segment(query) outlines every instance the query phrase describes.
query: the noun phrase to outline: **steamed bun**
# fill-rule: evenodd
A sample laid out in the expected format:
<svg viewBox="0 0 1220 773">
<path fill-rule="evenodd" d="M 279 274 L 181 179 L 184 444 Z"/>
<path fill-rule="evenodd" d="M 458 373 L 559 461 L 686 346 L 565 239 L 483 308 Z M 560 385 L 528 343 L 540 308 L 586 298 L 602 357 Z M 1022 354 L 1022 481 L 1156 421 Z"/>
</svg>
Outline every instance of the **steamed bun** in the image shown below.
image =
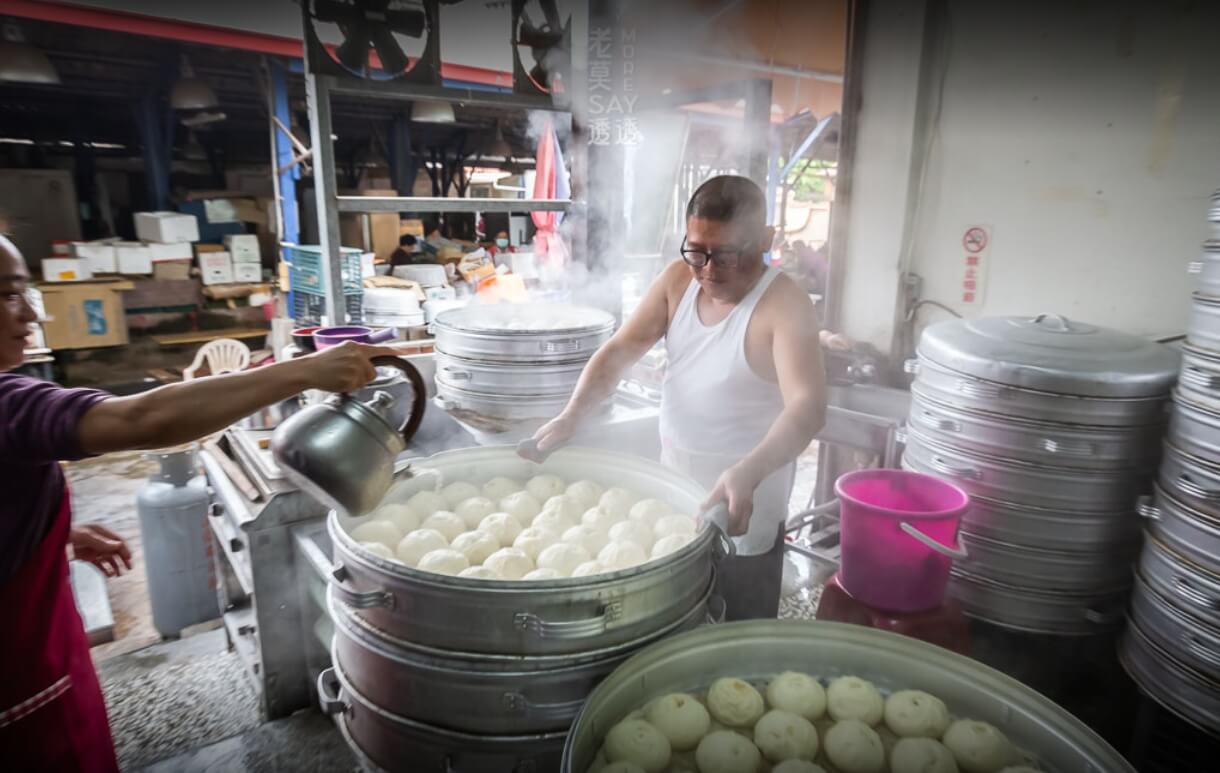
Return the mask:
<svg viewBox="0 0 1220 773">
<path fill-rule="evenodd" d="M 461 517 L 452 512 L 440 510 L 435 512 L 422 522 L 421 528 L 433 529 L 444 535 L 447 541 L 451 542 L 466 531 L 466 523 Z"/>
<path fill-rule="evenodd" d="M 953 755 L 959 767 L 966 773 L 991 773 L 1020 760 L 1016 750 L 1004 734 L 994 726 L 984 722 L 971 720 L 957 720 L 949 726 L 943 737 L 943 743 Z"/>
<path fill-rule="evenodd" d="M 754 743 L 769 761 L 778 762 L 790 759 L 813 759 L 818 750 L 818 738 L 817 731 L 809 720 L 796 714 L 778 709 L 773 709 L 762 716 L 755 725 L 753 733 Z"/>
<path fill-rule="evenodd" d="M 546 474 L 539 474 L 530 479 L 525 486 L 526 491 L 538 501 L 545 503 L 551 498 L 563 494 L 566 487 L 564 481 L 557 476 Z"/>
<path fill-rule="evenodd" d="M 580 500 L 564 494 L 547 498 L 542 509 L 543 513 L 555 511 L 574 524 L 579 521 L 586 508 Z"/>
<path fill-rule="evenodd" d="M 661 697 L 651 702 L 647 709 L 645 718 L 669 740 L 672 749 L 679 751 L 694 749 L 702 737 L 707 734 L 710 724 L 710 716 L 706 708 L 691 695 L 680 693 L 673 693 Z"/>
<path fill-rule="evenodd" d="M 516 580 L 521 579 L 536 568 L 532 559 L 520 549 L 508 547 L 500 549 L 491 555 L 483 564 L 504 579 Z"/>
<path fill-rule="evenodd" d="M 882 719 L 884 708 L 884 702 L 880 693 L 872 683 L 854 676 L 843 676 L 832 681 L 827 691 L 827 703 L 830 716 L 837 721 L 852 719 L 859 720 L 871 726 L 877 725 Z"/>
<path fill-rule="evenodd" d="M 484 484 L 482 488 L 482 496 L 493 502 L 498 502 L 508 495 L 521 490 L 523 488 L 519 481 L 510 478 L 499 476 L 491 479 Z"/>
<path fill-rule="evenodd" d="M 600 531 L 608 533 L 611 527 L 623 520 L 598 506 L 587 510 L 581 515 L 581 523 L 596 529 Z"/>
<path fill-rule="evenodd" d="M 583 563 L 579 565 L 572 571 L 570 576 L 574 578 L 591 576 L 606 573 L 607 569 L 599 561 L 591 560 Z"/>
<path fill-rule="evenodd" d="M 637 500 L 634 494 L 622 487 L 614 487 L 604 491 L 598 500 L 597 506 L 608 514 L 613 516 L 617 520 L 625 519 L 631 507 Z"/>
<path fill-rule="evenodd" d="M 538 500 L 526 491 L 519 491 L 507 495 L 498 501 L 500 510 L 513 516 L 523 524 L 529 524 L 541 511 L 541 506 Z"/>
<path fill-rule="evenodd" d="M 407 500 L 406 504 L 423 519 L 439 510 L 443 510 L 449 507 L 448 502 L 439 494 L 433 491 L 424 490 L 416 493 Z"/>
<path fill-rule="evenodd" d="M 625 542 L 611 542 L 601 549 L 597 556 L 597 560 L 609 571 L 619 571 L 643 563 L 648 560 L 648 555 L 643 548 L 633 542 L 623 541 Z"/>
<path fill-rule="evenodd" d="M 564 577 L 560 573 L 553 569 L 547 568 L 538 568 L 527 573 L 522 579 L 526 581 L 538 581 L 560 579 Z"/>
<path fill-rule="evenodd" d="M 906 738 L 941 738 L 949 726 L 950 716 L 947 708 L 943 701 L 928 693 L 915 690 L 905 690 L 891 694 L 884 704 L 884 718 L 886 726 L 898 736 Z"/>
<path fill-rule="evenodd" d="M 569 518 L 558 510 L 549 510 L 541 513 L 532 521 L 531 526 L 544 529 L 555 534 L 560 535 L 577 524 L 577 520 Z"/>
<path fill-rule="evenodd" d="M 401 562 L 411 567 L 416 567 L 428 553 L 448 547 L 448 543 L 444 535 L 434 529 L 419 529 L 402 538 L 396 548 L 396 555 Z"/>
<path fill-rule="evenodd" d="M 502 579 L 495 572 L 483 566 L 475 565 L 462 570 L 457 577 L 472 579 L 487 580 L 497 580 Z"/>
<path fill-rule="evenodd" d="M 670 760 L 671 748 L 668 740 L 661 732 L 644 720 L 627 719 L 611 728 L 605 738 L 605 750 L 607 758 L 610 762 L 629 762 L 637 765 L 648 773 L 663 773 Z"/>
<path fill-rule="evenodd" d="M 522 530 L 512 542 L 512 546 L 525 552 L 532 560 L 536 561 L 539 554 L 545 548 L 559 540 L 555 534 L 546 529 L 534 526 L 530 526 Z"/>
<path fill-rule="evenodd" d="M 672 534 L 661 538 L 656 541 L 651 551 L 650 556 L 654 560 L 679 550 L 694 539 L 693 535 Z"/>
<path fill-rule="evenodd" d="M 605 489 L 600 484 L 589 480 L 580 480 L 569 485 L 565 491 L 566 495 L 580 504 L 583 510 L 597 505 Z"/>
<path fill-rule="evenodd" d="M 666 502 L 656 499 L 644 499 L 632 505 L 628 512 L 628 520 L 639 522 L 652 529 L 661 517 L 672 514 L 673 510 Z"/>
<path fill-rule="evenodd" d="M 493 501 L 485 497 L 472 497 L 460 503 L 454 512 L 463 519 L 469 529 L 476 529 L 483 518 L 496 511 Z"/>
<path fill-rule="evenodd" d="M 442 488 L 439 492 L 446 502 L 446 508 L 451 510 L 456 507 L 462 502 L 468 499 L 480 496 L 482 491 L 478 486 L 466 481 L 456 481 Z"/>
<path fill-rule="evenodd" d="M 507 512 L 495 512 L 482 519 L 478 525 L 478 530 L 492 535 L 502 546 L 511 546 L 523 530 L 520 520 Z"/>
<path fill-rule="evenodd" d="M 403 536 L 399 529 L 388 520 L 370 520 L 355 527 L 350 533 L 351 538 L 358 542 L 367 542 L 380 543 L 388 547 L 396 546 Z"/>
<path fill-rule="evenodd" d="M 650 552 L 655 542 L 653 530 L 647 524 L 636 521 L 629 520 L 617 522 L 611 526 L 608 533 L 612 542 L 634 542 L 644 550 L 646 554 Z"/>
<path fill-rule="evenodd" d="M 447 548 L 430 551 L 419 562 L 417 568 L 424 571 L 447 575 L 457 575 L 463 570 L 469 567 L 469 563 L 465 555 L 458 551 Z"/>
<path fill-rule="evenodd" d="M 806 674 L 789 671 L 780 674 L 772 679 L 766 690 L 767 701 L 774 708 L 791 712 L 811 721 L 822 717 L 825 712 L 827 700 L 824 688 L 817 680 Z"/>
<path fill-rule="evenodd" d="M 680 535 L 690 537 L 695 535 L 697 527 L 696 521 L 688 516 L 676 514 L 670 514 L 659 519 L 654 527 L 654 532 L 658 540 L 672 535 Z"/>
<path fill-rule="evenodd" d="M 500 548 L 500 542 L 491 534 L 484 531 L 477 530 L 462 533 L 452 541 L 450 547 L 464 554 L 472 565 L 481 565 L 493 553 Z"/>
<path fill-rule="evenodd" d="M 357 544 L 368 552 L 380 558 L 388 560 L 397 560 L 393 551 L 383 543 L 379 542 L 361 542 Z"/>
<path fill-rule="evenodd" d="M 707 697 L 707 706 L 712 717 L 731 728 L 751 728 L 765 712 L 764 699 L 753 686 L 743 680 L 735 678 L 719 678 L 711 685 Z"/>
<path fill-rule="evenodd" d="M 757 773 L 762 761 L 761 753 L 750 740 L 734 731 L 713 731 L 699 742 L 696 751 L 696 760 L 700 773 Z"/>
<path fill-rule="evenodd" d="M 570 528 L 563 533 L 560 539 L 564 542 L 579 545 L 587 551 L 590 555 L 595 556 L 609 543 L 608 535 L 602 531 L 586 525 L 581 524 Z"/>
<path fill-rule="evenodd" d="M 824 743 L 827 759 L 842 773 L 881 773 L 885 768 L 885 750 L 881 738 L 873 729 L 863 722 L 855 719 L 849 719 L 836 723 L 826 734 Z"/>
<path fill-rule="evenodd" d="M 376 520 L 388 520 L 404 535 L 418 528 L 422 519 L 409 505 L 399 503 L 383 505 L 376 510 L 374 516 Z"/>
<path fill-rule="evenodd" d="M 935 739 L 924 737 L 902 738 L 894 745 L 891 753 L 890 766 L 891 773 L 958 773 L 958 767 L 952 754 L 945 746 Z"/>
<path fill-rule="evenodd" d="M 573 570 L 581 564 L 591 560 L 589 552 L 579 545 L 570 543 L 560 542 L 547 547 L 538 555 L 537 567 L 553 569 L 565 577 L 570 576 Z"/>
</svg>

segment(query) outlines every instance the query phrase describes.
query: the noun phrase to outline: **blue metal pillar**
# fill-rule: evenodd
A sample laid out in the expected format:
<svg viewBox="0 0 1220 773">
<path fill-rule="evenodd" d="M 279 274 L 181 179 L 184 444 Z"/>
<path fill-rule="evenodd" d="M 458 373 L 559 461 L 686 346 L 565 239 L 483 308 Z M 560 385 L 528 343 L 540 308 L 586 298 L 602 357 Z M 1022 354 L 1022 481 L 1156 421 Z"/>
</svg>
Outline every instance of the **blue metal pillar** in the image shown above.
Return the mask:
<svg viewBox="0 0 1220 773">
<path fill-rule="evenodd" d="M 299 165 L 290 166 L 294 157 L 294 148 L 290 137 L 281 129 L 276 126 L 275 131 L 276 163 L 277 169 L 284 170 L 279 173 L 279 187 L 283 232 L 280 236 L 281 240 L 290 243 L 298 243 L 300 231 L 296 187 L 296 182 L 300 177 Z M 283 126 L 291 128 L 292 118 L 289 105 L 285 66 L 278 59 L 270 62 L 271 88 L 274 114 Z"/>
<path fill-rule="evenodd" d="M 411 123 L 412 105 L 408 104 L 405 110 L 395 114 L 391 122 L 388 146 L 390 175 L 392 185 L 400 196 L 413 196 L 415 173 L 411 144 Z"/>
<path fill-rule="evenodd" d="M 162 122 L 166 120 L 159 107 L 159 101 L 155 92 L 148 92 L 135 106 L 136 122 L 141 141 L 149 208 L 158 211 L 167 209 L 169 201 L 170 152 Z M 172 132 L 172 123 L 168 124 Z"/>
</svg>

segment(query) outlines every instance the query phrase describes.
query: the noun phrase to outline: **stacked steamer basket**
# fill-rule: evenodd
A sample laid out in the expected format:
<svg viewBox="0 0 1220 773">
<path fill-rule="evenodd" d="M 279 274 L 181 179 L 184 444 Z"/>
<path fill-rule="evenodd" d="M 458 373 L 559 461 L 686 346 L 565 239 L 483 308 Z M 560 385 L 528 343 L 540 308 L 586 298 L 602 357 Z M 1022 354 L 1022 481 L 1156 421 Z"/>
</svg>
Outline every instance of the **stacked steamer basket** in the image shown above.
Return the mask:
<svg viewBox="0 0 1220 773">
<path fill-rule="evenodd" d="M 622 570 L 582 577 L 527 581 L 487 580 L 435 574 L 382 558 L 362 548 L 348 532 L 369 517 L 351 519 L 332 511 L 327 522 L 335 553 L 328 602 L 334 625 L 333 666 L 318 677 L 321 709 L 338 717 L 339 728 L 367 770 L 484 773 L 557 771 L 567 730 L 592 688 L 643 647 L 719 616 L 723 610 L 711 595 L 715 562 L 731 548 L 718 529 L 705 526 L 687 545 L 662 558 Z M 411 462 L 415 477 L 397 484 L 386 497 L 391 502 L 434 488 L 439 478 L 448 482 L 506 477 L 522 480 L 543 472 L 570 481 L 586 478 L 612 481 L 642 497 L 660 499 L 681 513 L 695 512 L 707 492 L 694 481 L 658 467 L 647 459 L 594 449 L 564 448 L 539 466 L 521 459 L 512 447 L 455 449 Z"/>
<path fill-rule="evenodd" d="M 444 312 L 435 318 L 437 404 L 480 436 L 490 436 L 498 442 L 513 442 L 530 434 L 561 411 L 574 390 L 582 370 L 594 353 L 612 334 L 616 320 L 609 313 L 589 307 L 554 304 L 473 305 Z"/>
<path fill-rule="evenodd" d="M 1128 630 L 1119 652 L 1126 669 L 1148 695 L 1189 721 L 1215 734 L 1220 734 L 1220 194 L 1212 194 L 1209 216 L 1212 234 L 1204 246 L 1203 261 L 1191 267 L 1200 273 L 1174 404 L 1154 501 L 1141 505 L 1141 513 L 1148 518 L 1145 546 L 1137 569 Z"/>
<path fill-rule="evenodd" d="M 1137 498 L 1151 488 L 1168 399 L 1178 362 L 1173 350 L 1137 337 L 1051 315 L 1032 318 L 1006 317 L 947 321 L 926 328 L 918 347 L 904 467 L 953 480 L 973 498 L 960 532 L 969 559 L 955 562 L 950 591 L 970 616 L 1015 630 L 1056 635 L 1089 635 L 1117 627 L 1131 584 L 1131 566 L 1139 549 L 1140 525 L 1134 509 Z"/>
</svg>

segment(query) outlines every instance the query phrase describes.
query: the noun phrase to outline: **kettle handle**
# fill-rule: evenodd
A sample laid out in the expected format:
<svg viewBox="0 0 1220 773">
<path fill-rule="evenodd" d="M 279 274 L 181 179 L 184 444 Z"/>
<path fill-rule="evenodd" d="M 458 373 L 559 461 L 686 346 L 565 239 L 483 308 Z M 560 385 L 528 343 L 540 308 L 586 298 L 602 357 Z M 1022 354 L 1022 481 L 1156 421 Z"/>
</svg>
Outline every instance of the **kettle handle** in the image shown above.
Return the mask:
<svg viewBox="0 0 1220 773">
<path fill-rule="evenodd" d="M 386 355 L 372 358 L 371 363 L 376 367 L 392 367 L 401 371 L 413 390 L 413 402 L 405 424 L 400 430 L 405 444 L 409 444 L 423 420 L 427 398 L 427 388 L 423 377 L 414 366 L 398 357 Z"/>
</svg>

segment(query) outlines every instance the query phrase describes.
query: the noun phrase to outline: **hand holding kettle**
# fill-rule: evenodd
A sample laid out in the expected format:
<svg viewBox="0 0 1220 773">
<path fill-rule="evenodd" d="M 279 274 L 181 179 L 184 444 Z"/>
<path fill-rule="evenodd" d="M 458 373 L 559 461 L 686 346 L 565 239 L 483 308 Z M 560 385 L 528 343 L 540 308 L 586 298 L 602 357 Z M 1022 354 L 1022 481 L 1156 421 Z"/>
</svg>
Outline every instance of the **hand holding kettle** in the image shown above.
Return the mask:
<svg viewBox="0 0 1220 773">
<path fill-rule="evenodd" d="M 335 393 L 352 392 L 364 387 L 376 378 L 376 371 L 371 358 L 382 356 L 398 356 L 402 353 L 393 346 L 376 346 L 352 342 L 346 342 L 310 355 L 293 360 L 294 364 L 299 363 L 309 382 L 307 387 Z"/>
</svg>

